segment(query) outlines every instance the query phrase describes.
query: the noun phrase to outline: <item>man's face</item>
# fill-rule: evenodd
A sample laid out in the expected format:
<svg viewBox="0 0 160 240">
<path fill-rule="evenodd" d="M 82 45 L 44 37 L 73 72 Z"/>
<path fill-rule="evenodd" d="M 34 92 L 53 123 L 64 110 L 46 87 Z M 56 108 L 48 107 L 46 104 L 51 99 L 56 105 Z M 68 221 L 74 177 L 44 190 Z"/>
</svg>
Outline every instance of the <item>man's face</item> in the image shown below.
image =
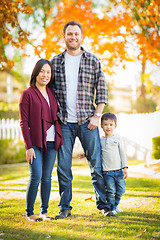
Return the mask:
<svg viewBox="0 0 160 240">
<path fill-rule="evenodd" d="M 67 49 L 70 50 L 74 51 L 80 48 L 80 47 L 82 40 L 83 37 L 82 36 L 81 29 L 76 25 L 69 25 L 66 29 L 64 36 L 64 39 Z"/>
</svg>

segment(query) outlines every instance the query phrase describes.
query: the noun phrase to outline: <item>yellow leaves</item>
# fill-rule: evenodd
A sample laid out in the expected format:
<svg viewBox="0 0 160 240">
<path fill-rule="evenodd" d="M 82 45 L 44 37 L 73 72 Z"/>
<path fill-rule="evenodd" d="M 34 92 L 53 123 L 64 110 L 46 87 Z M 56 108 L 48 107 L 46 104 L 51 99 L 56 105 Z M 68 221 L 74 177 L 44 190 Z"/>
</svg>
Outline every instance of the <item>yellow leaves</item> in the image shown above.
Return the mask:
<svg viewBox="0 0 160 240">
<path fill-rule="evenodd" d="M 39 46 L 34 46 L 34 51 L 36 56 L 37 55 L 40 59 L 40 55 L 42 51 L 42 47 L 38 45 Z"/>
<path fill-rule="evenodd" d="M 152 59 L 156 63 L 156 59 L 160 58 L 160 50 L 158 54 L 160 40 L 156 30 L 154 27 L 157 20 L 158 24 L 158 4 L 159 0 L 150 0 L 150 4 L 145 6 L 146 0 L 132 1 L 127 1 L 128 3 L 126 6 L 126 0 L 121 0 L 121 4 L 123 4 L 124 8 L 116 12 L 114 16 L 110 17 L 106 12 L 101 20 L 92 9 L 92 1 L 80 0 L 64 0 L 57 3 L 56 6 L 58 10 L 58 15 L 52 18 L 52 24 L 45 29 L 46 37 L 42 42 L 41 49 L 47 58 L 50 58 L 54 53 L 56 54 L 62 51 L 65 47 L 63 40 L 63 35 L 62 33 L 64 25 L 69 21 L 74 20 L 81 23 L 83 28 L 83 36 L 87 43 L 86 46 L 99 56 L 102 56 L 104 65 L 110 74 L 112 67 L 129 59 L 132 60 L 127 54 L 126 45 L 128 36 L 132 36 L 133 40 L 137 43 L 140 48 L 140 55 L 137 57 L 142 60 Z M 148 35 L 143 32 L 145 31 L 139 31 L 143 25 L 150 30 Z M 136 10 L 139 17 L 139 22 L 134 16 L 132 7 Z M 40 51 L 37 48 L 36 54 L 40 55 Z M 53 7 L 50 12 L 55 10 Z"/>
<path fill-rule="evenodd" d="M 83 37 L 87 39 L 88 46 L 92 48 L 92 52 L 107 56 L 109 59 L 109 65 L 112 66 L 116 59 L 120 59 L 122 57 L 124 60 L 126 57 L 125 49 L 123 46 L 125 42 L 125 35 L 120 42 L 117 38 L 121 33 L 121 29 L 120 31 L 121 26 L 125 24 L 126 21 L 128 24 L 131 22 L 130 17 L 126 14 L 124 19 L 121 12 L 115 17 L 109 17 L 105 14 L 101 20 L 97 15 L 92 9 L 92 1 L 78 0 L 77 1 L 71 0 L 63 0 L 57 4 L 58 11 L 58 15 L 52 19 L 52 24 L 46 28 L 45 33 L 46 33 L 46 37 L 43 41 L 42 45 L 47 58 L 54 53 L 58 53 L 63 50 L 65 46 L 63 42 L 63 36 L 62 31 L 65 24 L 69 21 L 74 20 L 81 23 L 83 28 Z M 120 57 L 117 55 L 120 54 Z"/>
<path fill-rule="evenodd" d="M 14 65 L 14 61 L 10 60 L 7 60 L 6 57 L 1 56 L 0 59 L 0 70 L 3 71 L 9 71 Z"/>
<path fill-rule="evenodd" d="M 30 57 L 30 55 L 25 53 L 22 53 L 21 55 L 23 58 L 28 57 Z"/>
<path fill-rule="evenodd" d="M 4 1 L 0 1 L 0 26 L 2 41 L 1 50 L 1 54 L 4 53 L 0 60 L 0 69 L 3 70 L 7 70 L 12 68 L 14 64 L 14 62 L 10 60 L 7 60 L 7 58 L 5 55 L 5 45 L 9 44 L 10 43 L 13 47 L 18 48 L 24 49 L 25 45 L 29 42 L 28 36 L 29 38 L 29 34 L 23 31 L 18 21 L 18 16 L 19 12 L 26 14 L 30 14 L 32 13 L 32 9 L 29 5 L 25 4 L 23 0 L 13 0 L 7 1 L 9 0 L 2 0 Z"/>
<path fill-rule="evenodd" d="M 7 60 L 6 64 L 7 62 L 7 66 L 10 70 L 14 65 L 14 62 L 11 60 Z"/>
<path fill-rule="evenodd" d="M 155 3 L 160 6 L 160 0 L 155 0 Z"/>
</svg>

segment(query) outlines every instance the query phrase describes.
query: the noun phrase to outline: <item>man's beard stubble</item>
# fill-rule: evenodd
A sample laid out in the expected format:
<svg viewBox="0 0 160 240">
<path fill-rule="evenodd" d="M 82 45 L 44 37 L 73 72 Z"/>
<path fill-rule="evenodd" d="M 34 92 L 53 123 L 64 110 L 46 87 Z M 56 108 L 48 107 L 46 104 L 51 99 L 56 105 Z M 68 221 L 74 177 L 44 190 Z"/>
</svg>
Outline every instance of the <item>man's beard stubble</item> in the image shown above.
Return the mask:
<svg viewBox="0 0 160 240">
<path fill-rule="evenodd" d="M 74 51 L 80 48 L 81 43 L 77 44 L 77 46 L 73 47 L 69 45 L 71 44 L 66 43 L 67 50 L 68 49 L 72 51 Z"/>
</svg>

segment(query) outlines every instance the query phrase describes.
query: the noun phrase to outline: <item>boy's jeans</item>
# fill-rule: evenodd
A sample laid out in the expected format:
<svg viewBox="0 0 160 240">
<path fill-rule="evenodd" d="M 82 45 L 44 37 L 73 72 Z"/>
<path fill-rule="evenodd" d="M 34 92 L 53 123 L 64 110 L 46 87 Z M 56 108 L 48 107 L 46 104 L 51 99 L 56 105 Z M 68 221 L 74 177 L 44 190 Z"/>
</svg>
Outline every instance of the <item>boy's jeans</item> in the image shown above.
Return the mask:
<svg viewBox="0 0 160 240">
<path fill-rule="evenodd" d="M 108 201 L 111 205 L 111 210 L 115 210 L 119 203 L 123 194 L 125 193 L 125 189 L 126 183 L 124 179 L 123 172 L 122 168 L 121 170 L 109 171 L 107 171 L 103 172 L 103 175 L 105 183 L 107 199 L 107 203 Z"/>
<path fill-rule="evenodd" d="M 52 171 L 55 161 L 57 151 L 54 150 L 54 142 L 47 142 L 47 152 L 43 152 L 40 147 L 33 146 L 33 147 L 35 151 L 36 158 L 34 159 L 32 164 L 29 164 L 30 172 L 30 178 L 27 189 L 26 194 L 26 212 L 27 216 L 29 216 L 33 215 L 34 207 L 35 200 L 37 195 L 39 183 L 41 182 L 40 187 L 41 210 L 41 214 L 47 213 L 49 199 L 50 195 L 51 187 L 51 177 Z"/>
</svg>

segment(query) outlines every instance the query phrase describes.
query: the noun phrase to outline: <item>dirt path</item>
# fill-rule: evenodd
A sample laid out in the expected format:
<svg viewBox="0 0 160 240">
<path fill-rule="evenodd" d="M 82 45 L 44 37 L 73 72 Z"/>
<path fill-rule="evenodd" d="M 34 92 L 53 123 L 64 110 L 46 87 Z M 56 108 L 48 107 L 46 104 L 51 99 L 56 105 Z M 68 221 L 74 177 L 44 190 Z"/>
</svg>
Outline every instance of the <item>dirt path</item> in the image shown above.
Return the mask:
<svg viewBox="0 0 160 240">
<path fill-rule="evenodd" d="M 19 199 L 24 198 L 25 200 L 26 194 L 27 193 L 21 191 L 27 188 L 24 186 L 14 186 L 15 184 L 19 184 L 19 183 L 27 185 L 29 178 L 25 177 L 26 178 L 22 178 L 14 180 L 7 181 L 3 182 L 3 186 L 0 187 L 0 188 L 4 190 L 0 191 L 0 199 L 3 198 L 10 199 L 14 198 Z M 152 169 L 148 168 L 145 167 L 144 164 L 141 164 L 137 165 L 133 165 L 129 166 L 128 173 L 128 177 L 135 177 L 140 178 L 138 177 L 155 178 L 160 178 L 160 172 L 157 172 Z M 79 170 L 75 170 L 73 167 L 73 175 L 90 175 L 90 171 L 89 166 L 88 168 L 81 169 Z M 58 188 L 56 188 L 52 187 L 51 195 L 50 198 L 51 200 L 55 200 L 59 199 L 59 195 Z M 53 180 L 57 180 L 58 182 L 57 176 L 53 176 L 52 179 Z M 56 169 L 53 170 L 56 171 Z M 74 192 L 74 187 L 73 190 Z"/>
</svg>

